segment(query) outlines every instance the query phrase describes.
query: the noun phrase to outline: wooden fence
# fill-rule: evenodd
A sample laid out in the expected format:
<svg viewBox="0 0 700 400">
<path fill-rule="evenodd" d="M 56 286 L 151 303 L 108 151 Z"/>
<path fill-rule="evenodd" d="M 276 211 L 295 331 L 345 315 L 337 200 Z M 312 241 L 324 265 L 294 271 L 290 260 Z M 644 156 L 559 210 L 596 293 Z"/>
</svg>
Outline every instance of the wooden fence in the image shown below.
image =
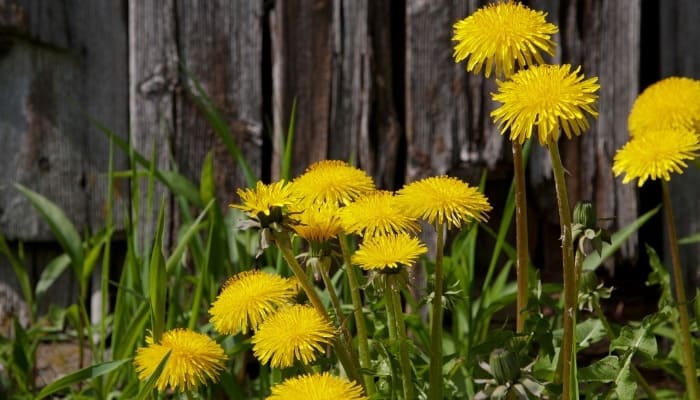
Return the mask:
<svg viewBox="0 0 700 400">
<path fill-rule="evenodd" d="M 392 189 L 407 181 L 434 174 L 454 174 L 475 183 L 484 167 L 489 171 L 488 193 L 498 204 L 511 180 L 510 146 L 496 131 L 488 115 L 494 83 L 468 73 L 452 60 L 452 24 L 485 3 L 477 0 L 209 0 L 205 1 L 167 0 L 0 0 L 0 231 L 7 239 L 24 242 L 30 262 L 37 271 L 58 251 L 48 227 L 12 185 L 17 181 L 56 202 L 83 231 L 98 230 L 104 213 L 109 142 L 86 116 L 98 120 L 145 155 L 156 154 L 158 167 L 176 170 L 197 181 L 205 154 L 214 149 L 217 186 L 224 205 L 244 183 L 243 175 L 196 107 L 183 69 L 199 80 L 223 114 L 254 172 L 265 179 L 276 179 L 280 164 L 279 144 L 287 128 L 293 101 L 297 103 L 293 174 L 319 158 L 352 159 L 373 175 L 379 186 Z M 600 117 L 580 139 L 561 141 L 573 200 L 593 199 L 601 217 L 615 216 L 611 229 L 624 226 L 660 201 L 659 188 L 649 184 L 641 192 L 613 177 L 610 168 L 613 155 L 627 141 L 626 117 L 637 94 L 650 83 L 672 74 L 700 78 L 700 2 L 693 0 L 531 0 L 530 6 L 549 12 L 548 20 L 559 26 L 557 54 L 553 61 L 582 65 L 585 75 L 600 77 Z M 558 230 L 550 168 L 546 154 L 534 146 L 528 174 L 533 261 L 543 267 L 558 263 Z M 671 182 L 682 235 L 700 231 L 700 172 L 693 168 Z M 644 269 L 642 240 L 663 248 L 660 218 L 623 246 L 614 266 L 619 270 Z M 699 282 L 700 246 L 685 246 L 683 254 L 690 282 Z M 121 221 L 130 196 L 126 181 L 114 183 L 117 197 L 116 220 Z M 0 281 L 13 282 L 11 269 L 0 259 Z M 116 168 L 128 169 L 127 155 L 117 151 Z M 67 277 L 53 295 L 65 297 L 71 284 Z M 177 225 L 177 213 L 169 211 L 171 227 Z"/>
</svg>

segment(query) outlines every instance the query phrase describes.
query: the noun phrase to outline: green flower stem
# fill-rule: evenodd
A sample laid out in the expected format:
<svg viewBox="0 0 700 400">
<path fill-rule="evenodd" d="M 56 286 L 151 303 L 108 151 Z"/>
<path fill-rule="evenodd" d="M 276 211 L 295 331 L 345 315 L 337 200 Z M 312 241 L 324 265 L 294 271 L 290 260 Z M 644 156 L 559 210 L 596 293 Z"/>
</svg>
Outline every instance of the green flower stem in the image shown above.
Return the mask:
<svg viewBox="0 0 700 400">
<path fill-rule="evenodd" d="M 329 275 L 330 261 L 326 256 L 320 259 L 319 266 L 321 267 L 319 268 L 322 279 L 326 287 L 338 321 L 345 338 L 346 345 L 350 345 L 352 341 L 352 337 L 349 332 L 346 325 L 341 322 L 345 320 L 345 318 L 338 295 L 332 282 Z"/>
<path fill-rule="evenodd" d="M 387 301 L 391 302 L 392 307 L 390 307 L 393 311 L 399 347 L 399 360 L 402 372 L 404 400 L 410 400 L 414 399 L 411 366 L 408 351 L 408 339 L 407 337 L 403 310 L 400 297 L 401 289 L 401 284 L 398 279 L 399 275 L 395 274 L 390 276 L 390 281 L 386 289 Z"/>
<path fill-rule="evenodd" d="M 437 235 L 436 246 L 434 296 L 432 300 L 431 325 L 431 342 L 430 355 L 429 378 L 429 400 L 443 400 L 442 388 L 443 384 L 442 377 L 442 321 L 443 311 L 442 304 L 443 282 L 443 252 L 445 223 L 436 223 L 435 227 Z"/>
<path fill-rule="evenodd" d="M 612 340 L 616 338 L 616 335 L 609 323 L 600 305 L 599 299 L 597 296 L 593 296 L 592 306 L 593 306 L 594 313 L 601 322 L 609 339 Z M 635 366 L 632 364 L 630 365 L 632 374 L 637 382 L 646 393 L 649 400 L 659 400 L 655 394 L 655 391 L 648 383 L 643 376 Z"/>
<path fill-rule="evenodd" d="M 331 321 L 330 317 L 315 289 L 311 284 L 307 276 L 295 257 L 291 249 L 291 241 L 287 232 L 273 232 L 274 240 L 283 257 L 287 262 L 313 306 L 327 321 Z M 334 350 L 339 360 L 350 378 L 358 383 L 362 384 L 356 364 L 353 360 L 352 355 L 344 345 L 344 342 L 336 340 L 333 343 Z"/>
<path fill-rule="evenodd" d="M 363 312 L 363 306 L 360 294 L 360 289 L 354 266 L 351 261 L 351 253 L 350 253 L 346 235 L 340 232 L 339 241 L 344 261 L 346 273 L 348 280 L 356 325 L 359 354 L 359 359 L 361 368 L 367 370 L 371 369 L 371 363 L 369 350 L 367 329 Z M 367 393 L 370 397 L 376 392 L 373 375 L 368 374 L 363 374 L 365 386 Z"/>
<path fill-rule="evenodd" d="M 517 286 L 517 301 L 516 332 L 521 333 L 524 329 L 527 316 L 526 312 L 529 292 L 528 271 L 529 258 L 528 249 L 528 234 L 527 213 L 524 159 L 523 161 L 522 146 L 513 140 L 512 146 L 515 188 L 515 199 L 516 235 L 516 264 Z"/>
<path fill-rule="evenodd" d="M 572 235 L 571 215 L 565 178 L 564 169 L 558 147 L 558 142 L 554 141 L 547 144 L 551 160 L 556 190 L 562 242 L 562 257 L 564 300 L 562 345 L 560 353 L 563 362 L 559 364 L 557 375 L 562 379 L 563 399 L 570 399 L 572 391 L 571 383 L 571 375 L 575 374 L 574 351 L 574 319 L 577 306 L 576 275 L 573 250 Z"/>
<path fill-rule="evenodd" d="M 683 361 L 683 369 L 686 382 L 686 388 L 689 399 L 700 399 L 700 390 L 698 387 L 698 381 L 696 373 L 696 365 L 692 343 L 687 305 L 687 301 L 681 267 L 677 235 L 669 188 L 667 182 L 662 180 L 663 198 L 664 209 L 666 217 L 671 252 L 672 266 L 676 296 L 676 301 L 679 313 L 681 332 L 677 332 L 681 343 Z"/>
</svg>

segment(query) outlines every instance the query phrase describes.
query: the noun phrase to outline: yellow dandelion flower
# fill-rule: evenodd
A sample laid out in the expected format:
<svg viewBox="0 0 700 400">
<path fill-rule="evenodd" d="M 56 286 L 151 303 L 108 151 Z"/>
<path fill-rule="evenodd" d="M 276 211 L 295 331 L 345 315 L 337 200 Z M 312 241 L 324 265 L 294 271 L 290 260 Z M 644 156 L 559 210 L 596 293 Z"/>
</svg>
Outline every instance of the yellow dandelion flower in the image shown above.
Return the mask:
<svg viewBox="0 0 700 400">
<path fill-rule="evenodd" d="M 395 196 L 390 191 L 377 191 L 368 193 L 361 196 L 340 210 L 340 217 L 343 227 L 346 232 L 369 236 L 397 233 L 402 231 L 419 232 L 419 227 L 416 218 L 406 215 L 397 202 Z"/>
<path fill-rule="evenodd" d="M 305 203 L 316 203 L 323 202 L 341 204 L 347 204 L 360 195 L 367 192 L 375 190 L 373 179 L 362 170 L 354 167 L 343 161 L 337 160 L 324 160 L 315 163 L 308 167 L 304 174 L 294 180 L 295 190 L 303 199 Z"/>
<path fill-rule="evenodd" d="M 466 18 L 455 23 L 453 27 L 454 32 L 453 41 L 457 42 L 453 54 L 455 61 L 459 62 L 468 58 L 466 69 L 478 74 L 485 65 L 485 77 L 489 77 L 493 68 L 497 77 L 509 77 L 514 73 L 516 63 L 521 68 L 529 65 L 544 63 L 540 51 L 553 55 L 555 44 L 551 39 L 552 35 L 558 32 L 558 28 L 545 20 L 547 13 L 533 10 L 517 2 L 512 1 L 486 5 Z"/>
<path fill-rule="evenodd" d="M 176 329 L 164 332 L 159 343 L 155 343 L 150 335 L 146 339 L 147 346 L 137 349 L 134 364 L 140 380 L 145 382 L 152 374 L 169 351 L 170 355 L 156 383 L 156 388 L 163 393 L 168 387 L 180 391 L 188 391 L 193 390 L 208 380 L 217 381 L 218 373 L 223 369 L 226 358 L 224 351 L 219 344 L 206 335 L 183 329 Z"/>
<path fill-rule="evenodd" d="M 636 99 L 628 118 L 628 127 L 632 137 L 647 130 L 656 130 L 666 128 L 679 128 L 694 131 L 696 135 L 700 135 L 700 81 L 683 77 L 669 77 L 655 83 L 646 88 Z"/>
<path fill-rule="evenodd" d="M 211 317 L 210 321 L 217 331 L 225 334 L 234 335 L 240 332 L 246 333 L 250 330 L 256 330 L 263 320 L 271 314 L 279 307 L 289 303 L 298 292 L 296 281 L 272 274 L 257 270 L 251 270 L 239 273 L 232 277 L 225 283 L 221 292 L 213 303 L 209 311 Z"/>
<path fill-rule="evenodd" d="M 623 184 L 638 178 L 638 186 L 642 186 L 648 179 L 654 180 L 661 178 L 668 181 L 672 172 L 681 174 L 687 165 L 683 160 L 691 160 L 697 157 L 700 146 L 697 135 L 688 130 L 676 129 L 664 129 L 655 131 L 648 131 L 633 138 L 616 152 L 612 169 L 615 175 L 618 176 L 624 173 Z"/>
<path fill-rule="evenodd" d="M 362 394 L 362 388 L 358 385 L 343 378 L 331 375 L 328 372 L 311 374 L 290 378 L 271 388 L 271 396 L 267 397 L 267 400 L 335 400 L 339 399 L 346 400 L 367 400 L 368 398 Z"/>
<path fill-rule="evenodd" d="M 311 242 L 323 242 L 336 237 L 341 230 L 341 222 L 338 215 L 339 210 L 336 204 L 321 203 L 319 204 L 308 205 L 295 215 L 296 222 L 292 227 L 299 236 Z"/>
<path fill-rule="evenodd" d="M 522 143 L 531 136 L 536 126 L 540 144 L 544 145 L 557 141 L 561 128 L 569 139 L 574 135 L 579 135 L 590 126 L 586 114 L 597 117 L 596 102 L 598 97 L 596 93 L 599 88 L 596 77 L 585 80 L 583 74 L 579 75 L 580 67 L 571 72 L 571 65 L 541 65 L 517 72 L 509 81 L 498 81 L 498 93 L 492 93 L 492 99 L 503 104 L 490 113 L 503 135 L 510 129 L 510 139 Z"/>
<path fill-rule="evenodd" d="M 324 346 L 332 342 L 336 334 L 335 328 L 313 307 L 301 305 L 292 305 L 281 309 L 262 323 L 252 339 L 254 355 L 263 363 L 270 362 L 270 366 L 277 368 L 291 367 L 296 359 L 306 364 L 312 363 L 317 357 L 316 352 L 323 351 Z"/>
<path fill-rule="evenodd" d="M 423 219 L 432 224 L 441 224 L 446 223 L 450 226 L 460 228 L 462 223 L 471 220 L 483 221 L 487 220 L 487 212 L 492 210 L 487 198 L 475 188 L 457 178 L 445 176 L 430 177 L 405 185 L 398 193 L 397 200 L 408 215 Z"/>
<path fill-rule="evenodd" d="M 252 218 L 260 221 L 262 226 L 265 227 L 274 222 L 281 222 L 287 207 L 295 203 L 299 200 L 292 189 L 292 185 L 284 181 L 274 182 L 268 185 L 258 181 L 255 188 L 239 189 L 237 192 L 241 199 L 241 204 L 231 204 L 230 207 L 241 209 Z"/>
<path fill-rule="evenodd" d="M 366 238 L 360 245 L 352 257 L 352 262 L 357 265 L 366 270 L 372 270 L 395 269 L 402 265 L 409 266 L 414 265 L 419 256 L 427 252 L 427 248 L 420 240 L 405 233 L 397 234 L 379 235 Z"/>
</svg>

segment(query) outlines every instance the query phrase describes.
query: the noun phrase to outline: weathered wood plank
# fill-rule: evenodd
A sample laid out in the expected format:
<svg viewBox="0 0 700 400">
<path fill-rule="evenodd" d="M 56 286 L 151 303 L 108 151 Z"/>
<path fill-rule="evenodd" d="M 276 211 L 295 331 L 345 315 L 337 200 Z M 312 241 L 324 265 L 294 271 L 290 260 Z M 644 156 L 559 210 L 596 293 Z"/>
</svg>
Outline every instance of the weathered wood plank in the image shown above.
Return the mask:
<svg viewBox="0 0 700 400">
<path fill-rule="evenodd" d="M 661 64 L 660 77 L 683 76 L 695 79 L 700 79 L 700 55 L 695 38 L 700 37 L 700 27 L 697 22 L 700 18 L 700 3 L 692 0 L 680 0 L 672 2 L 659 2 L 660 40 L 661 45 L 659 47 Z M 700 198 L 700 170 L 691 164 L 681 176 L 674 175 L 670 182 L 670 188 L 677 227 L 678 235 L 682 237 L 700 232 L 700 208 L 697 203 Z M 700 244 L 680 246 L 681 260 L 685 270 L 686 284 L 690 290 L 689 296 L 693 297 L 694 289 L 700 286 Z"/>
<path fill-rule="evenodd" d="M 133 1 L 128 3 L 129 61 L 129 93 L 130 143 L 137 151 L 150 158 L 154 155 L 157 168 L 170 169 L 175 125 L 175 99 L 178 80 L 179 57 L 177 47 L 175 0 L 167 1 Z M 147 247 L 152 237 L 160 200 L 165 196 L 167 209 L 166 215 L 170 216 L 172 211 L 170 195 L 161 184 L 156 184 L 154 192 L 154 210 L 149 215 L 146 203 L 147 186 L 143 181 L 140 187 L 141 198 L 139 214 L 133 216 L 134 223 L 138 223 L 138 233 L 142 244 Z M 170 223 L 166 223 L 166 231 L 170 233 Z"/>
<path fill-rule="evenodd" d="M 178 51 L 183 64 L 194 78 L 198 80 L 222 114 L 231 129 L 237 143 L 254 173 L 261 176 L 263 138 L 261 65 L 262 61 L 262 2 L 220 0 L 199 2 L 179 1 L 177 5 Z M 212 149 L 214 153 L 215 181 L 221 204 L 228 205 L 234 198 L 236 188 L 246 186 L 244 175 L 221 141 L 214 133 L 209 124 L 200 114 L 191 98 L 182 91 L 176 98 L 175 160 L 180 171 L 195 182 L 199 181 L 203 158 Z"/>
<path fill-rule="evenodd" d="M 127 110 L 123 94 L 126 87 L 126 27 L 120 15 L 120 1 L 107 0 L 80 5 L 65 1 L 47 2 L 27 0 L 3 3 L 0 14 L 7 15 L 0 26 L 3 48 L 0 58 L 0 87 L 6 95 L 0 101 L 0 141 L 5 144 L 0 162 L 0 229 L 7 237 L 28 240 L 50 240 L 52 236 L 47 226 L 13 186 L 15 182 L 22 183 L 57 203 L 80 230 L 95 230 L 103 223 L 108 152 L 107 140 L 92 127 L 83 113 L 101 121 L 118 133 L 125 134 Z M 115 167 L 124 168 L 126 158 L 117 154 Z M 117 211 L 123 208 L 123 201 L 114 205 Z"/>
<path fill-rule="evenodd" d="M 293 101 L 297 101 L 295 139 L 293 153 L 292 176 L 299 174 L 312 162 L 327 158 L 328 151 L 331 84 L 332 76 L 331 37 L 332 3 L 327 0 L 293 0 L 276 2 L 270 13 L 271 47 L 273 90 L 272 94 L 274 139 L 273 146 L 272 179 L 279 178 L 282 142 L 286 134 Z"/>
</svg>

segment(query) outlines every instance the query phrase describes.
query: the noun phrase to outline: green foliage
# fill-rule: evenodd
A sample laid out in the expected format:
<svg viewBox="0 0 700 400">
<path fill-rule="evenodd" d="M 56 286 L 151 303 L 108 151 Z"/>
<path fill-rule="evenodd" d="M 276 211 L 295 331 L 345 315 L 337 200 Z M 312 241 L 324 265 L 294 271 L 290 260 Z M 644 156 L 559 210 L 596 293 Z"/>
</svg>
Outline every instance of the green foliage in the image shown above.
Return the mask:
<svg viewBox="0 0 700 400">
<path fill-rule="evenodd" d="M 35 283 L 28 274 L 22 244 L 13 249 L 0 234 L 0 251 L 12 267 L 31 312 L 29 327 L 13 321 L 14 338 L 0 337 L 0 359 L 9 375 L 0 377 L 0 395 L 12 393 L 14 399 L 59 396 L 78 398 L 156 398 L 154 386 L 169 357 L 161 360 L 155 373 L 143 383 L 138 381 L 132 359 L 149 334 L 156 340 L 167 330 L 181 327 L 209 334 L 224 348 L 229 361 L 217 382 L 200 389 L 194 398 L 265 398 L 274 384 L 308 370 L 298 365 L 281 371 L 262 365 L 250 370 L 252 345 L 249 335 L 217 335 L 208 321 L 208 311 L 224 281 L 238 272 L 256 268 L 288 276 L 290 272 L 274 244 L 256 257 L 262 233 L 238 228 L 244 216 L 240 210 L 222 207 L 217 199 L 214 154 L 207 153 L 197 183 L 178 173 L 175 168 L 157 168 L 154 151 L 148 159 L 102 125 L 97 125 L 113 145 L 130 155 L 131 165 L 128 171 L 113 171 L 111 160 L 107 180 L 130 179 L 132 187 L 128 217 L 118 239 L 112 219 L 113 195 L 109 186 L 106 222 L 102 231 L 80 233 L 55 203 L 28 188 L 16 185 L 46 221 L 65 252 L 48 263 Z M 562 394 L 555 373 L 561 348 L 561 284 L 541 282 L 534 266 L 530 266 L 530 290 L 524 333 L 514 333 L 512 309 L 517 291 L 513 276 L 516 252 L 508 240 L 515 210 L 514 191 L 512 185 L 496 229 L 484 224 L 473 224 L 452 236 L 443 261 L 445 280 L 443 300 L 446 317 L 443 336 L 442 378 L 444 398 L 557 398 Z M 596 315 L 581 311 L 575 330 L 576 351 L 607 345 L 609 354 L 578 366 L 577 388 L 585 399 L 673 398 L 673 391 L 650 392 L 639 368 L 660 371 L 682 382 L 680 348 L 676 342 L 678 312 L 672 294 L 670 276 L 655 251 L 647 246 L 651 269 L 647 284 L 660 288 L 659 310 L 640 321 L 632 321 L 622 326 L 612 325 L 599 310 L 611 289 L 593 282 L 579 293 L 579 307 Z M 376 274 L 358 274 L 363 302 L 359 311 L 367 325 L 371 365 L 361 369 L 377 384 L 373 398 L 403 398 L 401 350 L 407 350 L 414 392 L 419 399 L 428 396 L 430 332 L 423 310 L 434 294 L 429 278 L 427 288 L 410 287 L 414 282 L 402 274 L 400 294 L 412 312 L 395 316 L 404 320 L 410 338 L 407 343 L 393 335 L 385 298 L 387 280 Z M 340 304 L 328 310 L 339 330 L 349 333 L 339 339 L 352 355 L 358 348 L 357 327 L 347 276 L 347 266 L 336 246 L 320 249 L 307 247 L 297 238 L 289 245 L 310 283 L 321 279 L 319 274 L 328 273 L 322 283 L 314 286 L 323 305 Z M 81 353 L 86 355 L 87 365 L 39 389 L 34 384 L 38 345 L 60 340 L 77 343 Z M 196 81 L 191 79 L 190 94 L 243 172 L 249 186 L 257 181 L 218 111 Z M 60 276 L 70 269 L 80 289 L 76 303 L 39 316 L 37 305 Z M 611 243 L 586 256 L 583 270 L 594 271 L 659 210 L 655 208 L 612 235 Z M 102 319 L 93 326 L 86 307 L 92 276 L 101 270 Z M 295 120 L 293 111 L 284 145 L 281 178 L 290 179 Z M 334 351 L 310 368 L 339 372 L 340 356 Z M 126 246 L 122 263 L 114 263 L 111 244 L 122 239 Z M 165 198 L 155 199 L 155 184 L 163 184 L 168 190 Z M 426 256 L 421 262 L 429 274 L 435 270 L 435 262 Z M 697 319 L 700 314 L 700 290 L 696 290 L 694 306 Z M 176 215 L 179 229 L 171 232 L 168 218 Z M 152 237 L 140 237 L 144 227 L 155 226 Z M 350 239 L 349 252 L 357 247 Z"/>
</svg>

